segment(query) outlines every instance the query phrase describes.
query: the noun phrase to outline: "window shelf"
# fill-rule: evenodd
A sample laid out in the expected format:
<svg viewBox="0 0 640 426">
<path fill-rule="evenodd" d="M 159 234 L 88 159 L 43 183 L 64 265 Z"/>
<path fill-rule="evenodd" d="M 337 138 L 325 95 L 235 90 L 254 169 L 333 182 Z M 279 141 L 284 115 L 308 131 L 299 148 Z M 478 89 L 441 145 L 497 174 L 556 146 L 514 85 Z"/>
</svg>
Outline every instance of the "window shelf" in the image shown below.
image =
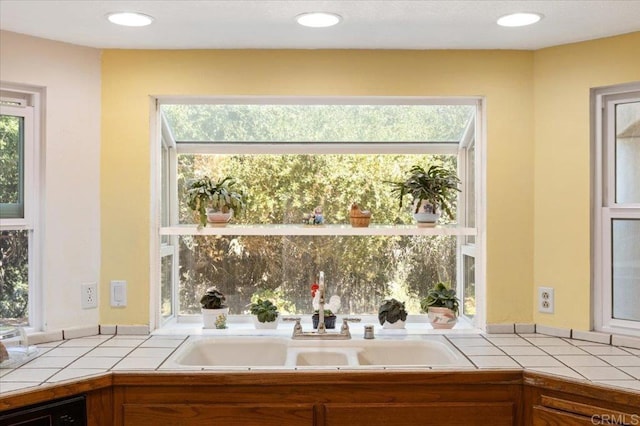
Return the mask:
<svg viewBox="0 0 640 426">
<path fill-rule="evenodd" d="M 230 224 L 224 227 L 209 226 L 199 229 L 193 223 L 160 228 L 160 235 L 238 235 L 261 236 L 285 236 L 289 235 L 304 236 L 367 236 L 386 235 L 390 236 L 397 235 L 424 235 L 473 236 L 478 234 L 476 228 L 467 228 L 456 225 L 439 225 L 435 227 L 419 227 L 415 225 L 372 225 L 362 228 L 353 227 L 347 224 L 329 225 L 308 225 L 296 224 L 278 225 L 274 224 L 264 225 L 238 225 Z"/>
</svg>

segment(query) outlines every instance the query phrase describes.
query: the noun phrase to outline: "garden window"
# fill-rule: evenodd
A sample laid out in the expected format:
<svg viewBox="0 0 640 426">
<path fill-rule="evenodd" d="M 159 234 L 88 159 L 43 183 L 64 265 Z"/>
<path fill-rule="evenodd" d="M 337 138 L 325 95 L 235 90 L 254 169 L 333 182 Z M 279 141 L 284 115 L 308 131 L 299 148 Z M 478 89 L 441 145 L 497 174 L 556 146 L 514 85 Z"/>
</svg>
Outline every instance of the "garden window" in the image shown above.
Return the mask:
<svg viewBox="0 0 640 426">
<path fill-rule="evenodd" d="M 405 301 L 410 314 L 419 314 L 419 300 L 436 282 L 444 281 L 456 288 L 465 300 L 465 315 L 473 316 L 475 305 L 474 249 L 478 236 L 475 217 L 477 194 L 475 153 L 479 100 L 436 101 L 420 99 L 366 98 L 321 99 L 251 99 L 233 98 L 195 104 L 173 99 L 161 100 L 158 114 L 161 121 L 158 180 L 160 214 L 158 270 L 161 283 L 159 318 L 181 320 L 200 313 L 199 298 L 206 288 L 215 284 L 226 295 L 231 314 L 244 314 L 254 294 L 274 300 L 284 314 L 306 314 L 311 312 L 310 286 L 320 270 L 325 272 L 329 295 L 339 294 L 343 302 L 339 314 L 375 314 L 381 301 L 389 296 Z M 417 228 L 412 217 L 410 204 L 402 209 L 388 182 L 402 180 L 414 163 L 424 166 L 439 164 L 457 171 L 463 182 L 453 221 L 446 218 L 435 228 Z M 185 189 L 187 182 L 205 176 L 217 179 L 231 175 L 248 194 L 247 210 L 225 227 L 196 227 L 197 220 L 186 204 Z M 349 208 L 355 202 L 373 213 L 369 228 L 352 228 L 349 224 Z M 301 219 L 320 205 L 325 221 L 323 226 L 304 226 Z"/>
</svg>

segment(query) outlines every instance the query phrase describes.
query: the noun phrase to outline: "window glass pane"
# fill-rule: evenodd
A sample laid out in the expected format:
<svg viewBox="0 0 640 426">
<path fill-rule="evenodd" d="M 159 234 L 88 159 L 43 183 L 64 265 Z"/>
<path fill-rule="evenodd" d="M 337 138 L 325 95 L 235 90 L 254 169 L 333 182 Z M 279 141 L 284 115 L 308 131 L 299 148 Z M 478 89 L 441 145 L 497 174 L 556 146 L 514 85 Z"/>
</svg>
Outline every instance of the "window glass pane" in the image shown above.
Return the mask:
<svg viewBox="0 0 640 426">
<path fill-rule="evenodd" d="M 425 296 L 429 289 L 439 281 L 449 282 L 455 289 L 456 253 L 456 238 L 448 236 L 411 237 L 309 236 L 223 236 L 219 237 L 199 236 L 181 236 L 180 241 L 180 314 L 195 314 L 200 312 L 200 297 L 208 286 L 216 285 L 226 296 L 231 315 L 244 313 L 252 295 L 258 293 L 277 300 L 282 312 L 306 314 L 312 311 L 310 288 L 320 270 L 325 272 L 328 297 L 340 295 L 342 307 L 337 313 L 348 314 L 376 314 L 379 305 L 386 296 L 405 301 L 409 314 L 420 314 L 419 298 Z"/>
<path fill-rule="evenodd" d="M 28 325 L 28 231 L 22 230 L 13 230 L 11 231 L 0 231 L 0 323 L 7 325 Z"/>
<path fill-rule="evenodd" d="M 426 168 L 432 164 L 442 164 L 454 170 L 457 166 L 456 156 L 452 155 L 202 155 L 185 155 L 178 156 L 178 186 L 180 205 L 180 223 L 197 223 L 194 214 L 188 207 L 185 192 L 186 183 L 195 178 L 207 175 L 216 179 L 228 176 L 236 178 L 239 185 L 249 193 L 246 215 L 234 219 L 235 223 L 283 224 L 301 223 L 304 214 L 312 212 L 318 205 L 322 207 L 326 224 L 349 223 L 349 211 L 351 204 L 355 202 L 372 212 L 371 223 L 415 223 L 412 214 L 410 197 L 405 197 L 403 208 L 399 209 L 399 197 L 391 191 L 391 185 L 387 182 L 405 180 L 411 165 L 418 164 Z M 446 223 L 450 220 L 443 215 L 442 221 Z M 456 217 L 455 205 L 451 212 Z"/>
<path fill-rule="evenodd" d="M 463 314 L 469 317 L 475 316 L 476 312 L 475 271 L 475 258 L 464 255 L 463 260 L 464 287 L 462 296 Z"/>
<path fill-rule="evenodd" d="M 173 315 L 173 294 L 172 290 L 173 286 L 173 255 L 168 255 L 161 258 L 161 315 L 163 319 L 165 319 Z"/>
<path fill-rule="evenodd" d="M 612 304 L 613 317 L 617 319 L 640 321 L 640 277 L 640 219 L 613 219 L 612 224 Z"/>
<path fill-rule="evenodd" d="M 163 105 L 162 109 L 176 141 L 245 142 L 344 142 L 352 141 L 369 142 L 390 142 L 401 141 L 458 143 L 468 122 L 474 113 L 476 106 L 468 105 L 236 105 L 227 104 L 223 105 Z"/>
<path fill-rule="evenodd" d="M 23 201 L 23 156 L 24 118 L 7 115 L 0 115 L 0 218 L 20 218 L 24 216 Z"/>
<path fill-rule="evenodd" d="M 640 203 L 640 101 L 616 105 L 616 203 Z"/>
</svg>

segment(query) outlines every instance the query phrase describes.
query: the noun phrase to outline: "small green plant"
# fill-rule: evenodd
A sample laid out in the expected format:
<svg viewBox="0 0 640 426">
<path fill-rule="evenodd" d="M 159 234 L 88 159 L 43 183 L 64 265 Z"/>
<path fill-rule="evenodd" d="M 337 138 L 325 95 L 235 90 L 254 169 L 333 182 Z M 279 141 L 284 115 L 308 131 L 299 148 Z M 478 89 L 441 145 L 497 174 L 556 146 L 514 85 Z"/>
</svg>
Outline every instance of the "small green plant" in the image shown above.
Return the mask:
<svg viewBox="0 0 640 426">
<path fill-rule="evenodd" d="M 200 301 L 202 308 L 207 309 L 222 309 L 227 307 L 224 305 L 226 299 L 225 295 L 221 292 L 215 287 L 211 287 L 206 290 Z"/>
<path fill-rule="evenodd" d="M 263 323 L 268 322 L 272 322 L 276 320 L 279 314 L 277 307 L 269 300 L 265 300 L 259 299 L 255 302 L 250 304 L 249 307 L 250 313 L 256 316 L 259 322 Z"/>
<path fill-rule="evenodd" d="M 425 172 L 424 168 L 418 165 L 414 165 L 410 170 L 409 175 L 406 180 L 399 182 L 386 182 L 392 185 L 392 192 L 397 193 L 399 197 L 399 206 L 402 208 L 405 195 L 411 195 L 415 203 L 415 213 L 419 212 L 422 201 L 425 201 L 433 206 L 434 212 L 441 208 L 452 221 L 454 216 L 451 210 L 453 201 L 456 195 L 460 190 L 458 186 L 461 182 L 455 171 L 439 165 L 431 165 Z"/>
<path fill-rule="evenodd" d="M 335 315 L 332 310 L 329 309 L 325 309 L 324 312 L 324 316 L 327 317 L 335 316 Z M 314 315 L 319 315 L 319 310 L 315 310 L 314 313 Z"/>
<path fill-rule="evenodd" d="M 457 316 L 459 308 L 459 300 L 456 296 L 456 291 L 444 283 L 440 282 L 435 285 L 435 287 L 428 292 L 426 297 L 421 300 L 421 308 L 426 314 L 431 307 L 443 307 L 452 310 Z"/>
<path fill-rule="evenodd" d="M 200 226 L 206 226 L 207 220 L 207 207 L 224 213 L 228 213 L 232 209 L 235 215 L 239 215 L 245 209 L 245 201 L 246 195 L 240 190 L 236 189 L 236 181 L 230 177 L 225 177 L 217 181 L 217 182 L 206 176 L 189 182 L 186 192 L 188 207 L 198 214 Z"/>
<path fill-rule="evenodd" d="M 378 313 L 378 318 L 381 325 L 385 324 L 385 321 L 389 323 L 394 323 L 399 320 L 406 321 L 407 315 L 404 302 L 399 302 L 398 300 L 391 298 L 393 299 L 384 300 L 382 304 L 380 305 Z"/>
</svg>

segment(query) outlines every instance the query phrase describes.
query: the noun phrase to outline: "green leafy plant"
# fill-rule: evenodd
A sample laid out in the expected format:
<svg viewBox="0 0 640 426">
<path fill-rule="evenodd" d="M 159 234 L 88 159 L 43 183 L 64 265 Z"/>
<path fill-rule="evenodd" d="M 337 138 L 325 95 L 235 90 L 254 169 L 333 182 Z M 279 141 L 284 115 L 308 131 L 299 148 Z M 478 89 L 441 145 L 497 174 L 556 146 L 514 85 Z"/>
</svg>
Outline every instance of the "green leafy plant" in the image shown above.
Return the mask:
<svg viewBox="0 0 640 426">
<path fill-rule="evenodd" d="M 325 319 L 327 317 L 335 316 L 335 315 L 332 310 L 328 309 L 325 309 L 324 312 Z M 319 310 L 315 310 L 313 315 L 319 315 Z"/>
<path fill-rule="evenodd" d="M 244 212 L 246 195 L 240 190 L 236 189 L 236 181 L 232 178 L 227 176 L 217 181 L 217 182 L 206 176 L 190 182 L 187 187 L 186 193 L 188 207 L 198 214 L 200 226 L 206 226 L 207 220 L 207 207 L 227 214 L 232 209 L 236 215 Z"/>
<path fill-rule="evenodd" d="M 222 309 L 228 307 L 224 303 L 226 299 L 225 295 L 221 292 L 215 287 L 209 287 L 200 300 L 202 308 L 207 309 Z"/>
<path fill-rule="evenodd" d="M 451 209 L 456 193 L 461 191 L 458 186 L 461 182 L 455 171 L 439 165 L 432 165 L 425 172 L 424 168 L 418 165 L 411 166 L 409 175 L 406 180 L 399 182 L 387 182 L 393 186 L 392 192 L 397 193 L 399 197 L 399 206 L 402 208 L 405 195 L 411 195 L 415 203 L 415 213 L 418 213 L 423 200 L 432 205 L 435 211 L 441 208 L 447 215 L 450 219 L 454 219 Z"/>
<path fill-rule="evenodd" d="M 378 313 L 378 318 L 381 325 L 382 325 L 386 322 L 393 323 L 397 322 L 399 320 L 406 321 L 407 315 L 404 302 L 399 302 L 398 300 L 391 298 L 393 299 L 384 300 L 382 304 L 380 305 Z"/>
<path fill-rule="evenodd" d="M 249 307 L 250 313 L 256 316 L 259 322 L 263 323 L 268 322 L 272 322 L 276 320 L 279 314 L 277 307 L 269 300 L 265 300 L 259 299 L 255 302 L 250 304 Z"/>
<path fill-rule="evenodd" d="M 435 287 L 428 292 L 426 297 L 421 300 L 421 309 L 426 313 L 432 307 L 442 307 L 450 309 L 457 315 L 459 308 L 459 300 L 456 296 L 456 291 L 444 283 L 440 282 L 435 285 Z"/>
</svg>

